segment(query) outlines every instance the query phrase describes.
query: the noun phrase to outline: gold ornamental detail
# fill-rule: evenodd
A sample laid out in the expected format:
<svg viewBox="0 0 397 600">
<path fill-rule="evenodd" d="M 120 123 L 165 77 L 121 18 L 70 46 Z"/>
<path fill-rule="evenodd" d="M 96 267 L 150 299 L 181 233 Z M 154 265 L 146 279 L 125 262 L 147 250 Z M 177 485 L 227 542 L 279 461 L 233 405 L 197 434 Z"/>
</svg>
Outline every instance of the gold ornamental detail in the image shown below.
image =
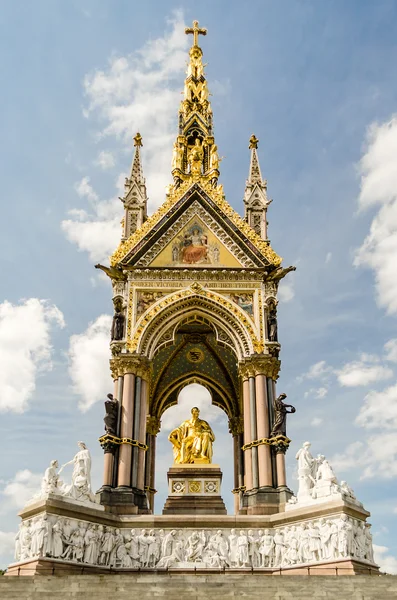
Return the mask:
<svg viewBox="0 0 397 600">
<path fill-rule="evenodd" d="M 146 357 L 142 356 L 119 356 L 110 360 L 110 367 L 113 378 L 114 379 L 127 374 L 133 374 L 147 381 L 150 379 L 150 364 Z"/>
<path fill-rule="evenodd" d="M 189 493 L 201 493 L 201 481 L 189 481 L 188 483 L 188 487 Z"/>
<path fill-rule="evenodd" d="M 279 435 L 274 437 L 268 438 L 262 438 L 243 445 L 241 449 L 245 451 L 257 446 L 264 445 L 273 446 L 276 451 L 286 451 L 288 448 L 291 441 L 287 436 Z"/>
<path fill-rule="evenodd" d="M 239 373 L 243 380 L 258 375 L 265 375 L 273 380 L 277 380 L 281 366 L 281 362 L 275 357 L 268 355 L 257 355 L 246 359 L 239 364 Z"/>
<path fill-rule="evenodd" d="M 153 435 L 155 436 L 159 433 L 160 429 L 161 423 L 160 419 L 154 416 L 147 416 L 146 425 L 146 430 L 149 435 Z"/>
<path fill-rule="evenodd" d="M 217 205 L 232 222 L 261 253 L 271 264 L 277 267 L 281 264 L 282 260 L 273 250 L 268 242 L 264 241 L 240 216 L 229 204 L 225 199 L 222 186 L 212 187 L 210 180 L 205 175 L 201 175 L 194 178 L 190 177 L 178 187 L 170 186 L 170 190 L 166 200 L 145 222 L 142 226 L 138 229 L 126 240 L 121 242 L 117 249 L 110 258 L 111 265 L 114 266 L 121 262 L 130 251 L 149 234 L 151 230 L 173 207 L 192 186 L 197 182 L 200 186 Z"/>
<path fill-rule="evenodd" d="M 127 347 L 130 352 L 134 352 L 137 350 L 140 338 L 147 325 L 151 323 L 157 314 L 167 307 L 182 299 L 196 295 L 210 300 L 227 308 L 247 330 L 251 339 L 253 346 L 255 352 L 263 352 L 264 346 L 262 342 L 257 336 L 251 323 L 251 319 L 233 302 L 211 291 L 205 289 L 195 281 L 189 288 L 177 292 L 163 299 L 144 314 L 138 322 L 135 332 L 132 338 L 127 340 Z"/>
</svg>

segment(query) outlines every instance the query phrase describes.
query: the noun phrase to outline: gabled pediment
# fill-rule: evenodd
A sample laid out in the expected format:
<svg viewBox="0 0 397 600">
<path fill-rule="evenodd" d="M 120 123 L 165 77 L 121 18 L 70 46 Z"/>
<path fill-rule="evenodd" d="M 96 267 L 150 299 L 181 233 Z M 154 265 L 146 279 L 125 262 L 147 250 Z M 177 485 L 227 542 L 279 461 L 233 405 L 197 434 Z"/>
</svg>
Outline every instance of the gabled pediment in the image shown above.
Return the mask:
<svg viewBox="0 0 397 600">
<path fill-rule="evenodd" d="M 258 208 L 262 209 L 267 207 L 271 201 L 267 197 L 266 192 L 263 187 L 257 183 L 256 183 L 251 186 L 247 186 L 244 199 L 245 206 L 253 209 Z"/>
<path fill-rule="evenodd" d="M 207 267 L 240 268 L 246 266 L 249 261 L 234 244 L 231 238 L 217 226 L 206 212 L 201 208 L 199 203 L 194 202 L 179 221 L 179 230 L 175 233 L 174 229 L 165 233 L 156 244 L 139 262 L 140 266 L 161 267 Z M 148 263 L 149 259 L 155 254 L 154 258 Z M 213 228 L 217 230 L 215 234 Z"/>
<path fill-rule="evenodd" d="M 219 267 L 250 268 L 273 267 L 281 264 L 281 259 L 274 252 L 268 243 L 260 238 L 255 232 L 232 208 L 223 197 L 203 188 L 199 183 L 193 183 L 179 198 L 171 197 L 145 222 L 143 226 L 122 243 L 111 258 L 112 265 L 145 267 L 154 266 L 158 267 L 162 261 L 166 265 L 188 266 L 187 260 L 200 256 L 196 263 L 191 263 L 196 269 L 198 261 L 208 260 L 207 265 L 215 266 L 215 260 L 219 259 Z M 183 251 L 181 236 L 187 236 L 186 243 L 193 234 L 192 228 L 195 217 L 203 230 L 202 237 L 207 236 L 207 255 L 204 250 L 190 253 Z M 198 244 L 197 238 L 191 245 Z M 200 262 L 201 266 L 206 266 L 204 262 Z M 177 246 L 180 252 L 177 257 Z"/>
</svg>

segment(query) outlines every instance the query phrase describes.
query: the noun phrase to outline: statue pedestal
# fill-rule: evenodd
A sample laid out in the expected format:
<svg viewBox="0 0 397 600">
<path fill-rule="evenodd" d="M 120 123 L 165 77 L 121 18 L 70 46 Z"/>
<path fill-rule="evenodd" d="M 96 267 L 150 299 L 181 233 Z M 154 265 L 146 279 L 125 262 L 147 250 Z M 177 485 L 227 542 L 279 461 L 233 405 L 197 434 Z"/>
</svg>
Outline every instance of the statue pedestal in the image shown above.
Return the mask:
<svg viewBox="0 0 397 600">
<path fill-rule="evenodd" d="M 202 514 L 227 515 L 227 510 L 220 494 L 222 477 L 222 473 L 218 465 L 212 464 L 182 464 L 180 465 L 173 465 L 169 470 L 167 474 L 169 489 L 169 494 L 163 509 L 163 515 L 182 514 Z"/>
</svg>

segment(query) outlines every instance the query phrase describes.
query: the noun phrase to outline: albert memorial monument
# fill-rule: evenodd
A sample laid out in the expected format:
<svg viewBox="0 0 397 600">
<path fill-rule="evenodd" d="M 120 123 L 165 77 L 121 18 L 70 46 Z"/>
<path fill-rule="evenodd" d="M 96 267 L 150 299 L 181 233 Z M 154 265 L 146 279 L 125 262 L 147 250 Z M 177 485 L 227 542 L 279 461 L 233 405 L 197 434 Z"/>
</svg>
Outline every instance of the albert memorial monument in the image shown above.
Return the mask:
<svg viewBox="0 0 397 600">
<path fill-rule="evenodd" d="M 294 419 L 295 408 L 275 389 L 280 369 L 277 313 L 279 281 L 295 268 L 281 266 L 282 260 L 268 240 L 268 209 L 267 182 L 261 176 L 256 135 L 249 137 L 250 160 L 243 202 L 243 218 L 228 204 L 220 181 L 220 158 L 214 135 L 213 118 L 200 43 L 207 32 L 196 21 L 185 32 L 192 36 L 183 94 L 175 124 L 176 140 L 170 151 L 171 176 L 162 205 L 151 215 L 147 215 L 147 192 L 141 158 L 143 137 L 137 132 L 130 176 L 126 178 L 120 213 L 122 228 L 120 242 L 107 265 L 96 264 L 112 280 L 114 317 L 110 335 L 110 369 L 114 386 L 106 401 L 104 423 L 98 422 L 99 442 L 103 450 L 103 483 L 98 491 L 91 486 L 91 454 L 84 441 L 76 441 L 75 455 L 63 466 L 50 455 L 39 493 L 20 511 L 21 522 L 15 545 L 15 558 L 6 575 L 44 573 L 52 569 L 68 573 L 146 570 L 264 571 L 270 574 L 328 573 L 351 574 L 379 572 L 374 560 L 369 515 L 347 483 L 339 480 L 329 461 L 305 440 L 296 456 L 299 488 L 292 492 L 286 479 L 285 456 L 289 448 L 288 421 Z M 226 413 L 233 442 L 234 490 L 222 490 L 222 471 L 212 460 L 217 441 L 207 416 L 194 407 L 180 418 L 181 423 L 169 435 L 169 469 L 161 476 L 168 481 L 168 496 L 160 514 L 154 515 L 156 441 L 164 411 L 176 404 L 181 389 L 193 381 L 208 388 L 214 404 Z M 235 514 L 227 514 L 223 496 L 233 493 Z"/>
</svg>

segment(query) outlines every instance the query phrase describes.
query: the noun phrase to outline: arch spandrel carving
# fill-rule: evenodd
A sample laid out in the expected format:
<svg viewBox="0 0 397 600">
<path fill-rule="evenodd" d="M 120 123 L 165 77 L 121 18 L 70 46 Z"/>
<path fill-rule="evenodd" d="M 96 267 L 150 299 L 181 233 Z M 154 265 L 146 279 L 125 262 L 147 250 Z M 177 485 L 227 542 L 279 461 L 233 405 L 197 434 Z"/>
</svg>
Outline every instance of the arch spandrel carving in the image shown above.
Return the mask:
<svg viewBox="0 0 397 600">
<path fill-rule="evenodd" d="M 169 329 L 171 320 L 176 324 L 183 318 L 195 313 L 207 319 L 225 331 L 234 343 L 236 355 L 239 360 L 254 353 L 263 352 L 263 344 L 256 330 L 255 326 L 245 312 L 236 304 L 218 293 L 204 288 L 199 283 L 194 283 L 188 288 L 182 289 L 163 297 L 153 305 L 141 316 L 127 341 L 127 347 L 130 352 L 137 352 L 150 358 L 154 356 L 158 343 L 165 331 Z"/>
</svg>

